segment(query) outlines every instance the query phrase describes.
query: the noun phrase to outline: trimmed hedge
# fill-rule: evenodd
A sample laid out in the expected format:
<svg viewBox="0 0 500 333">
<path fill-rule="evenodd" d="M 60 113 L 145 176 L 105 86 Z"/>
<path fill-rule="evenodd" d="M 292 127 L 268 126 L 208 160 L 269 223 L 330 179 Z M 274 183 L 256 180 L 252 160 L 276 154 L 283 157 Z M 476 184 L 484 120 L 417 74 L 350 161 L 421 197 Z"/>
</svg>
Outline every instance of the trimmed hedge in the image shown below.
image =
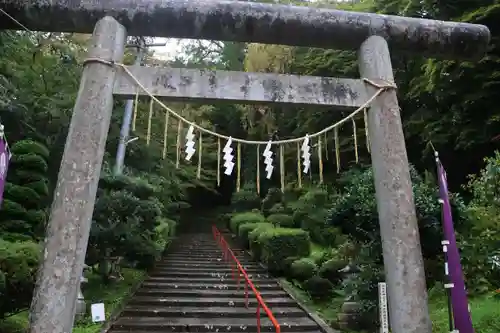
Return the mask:
<svg viewBox="0 0 500 333">
<path fill-rule="evenodd" d="M 242 213 L 238 213 L 233 215 L 230 222 L 230 229 L 233 233 L 238 234 L 238 230 L 240 225 L 248 223 L 266 223 L 265 219 L 263 215 L 257 212 L 246 212 Z"/>
<path fill-rule="evenodd" d="M 39 155 L 45 159 L 45 160 L 49 160 L 50 153 L 47 147 L 40 143 L 30 140 L 22 140 L 15 143 L 11 148 L 11 152 L 15 155 L 19 155 L 34 154 Z"/>
<path fill-rule="evenodd" d="M 273 228 L 271 229 L 266 229 L 258 238 L 258 244 L 262 246 L 261 258 L 271 272 L 282 273 L 286 270 L 285 263 L 286 258 L 291 257 L 308 257 L 310 253 L 310 240 L 308 232 L 300 229 L 282 228 Z"/>
<path fill-rule="evenodd" d="M 328 279 L 331 283 L 336 285 L 341 282 L 343 277 L 341 272 L 338 272 L 347 266 L 347 262 L 343 260 L 332 259 L 323 263 L 319 271 L 319 275 L 324 278 Z"/>
<path fill-rule="evenodd" d="M 238 237 L 239 237 L 242 244 L 245 248 L 249 248 L 249 234 L 254 230 L 259 227 L 269 227 L 273 226 L 269 223 L 247 223 L 240 225 L 238 231 Z"/>
<path fill-rule="evenodd" d="M 330 298 L 334 288 L 333 284 L 328 280 L 319 276 L 314 276 L 309 279 L 305 281 L 303 285 L 304 289 L 308 292 L 311 298 L 318 300 L 325 300 Z"/>
<path fill-rule="evenodd" d="M 251 251 L 254 258 L 254 259 L 259 260 L 261 259 L 262 247 L 260 240 L 260 238 L 261 234 L 262 234 L 269 229 L 273 229 L 274 227 L 272 224 L 268 223 L 259 223 L 259 226 L 249 233 L 248 238 L 249 246 Z"/>
<path fill-rule="evenodd" d="M 308 258 L 303 258 L 296 260 L 291 264 L 290 269 L 290 273 L 291 277 L 296 279 L 300 281 L 304 281 L 309 279 L 317 273 L 318 268 L 312 259 Z"/>
<path fill-rule="evenodd" d="M 36 275 L 38 269 L 40 256 L 42 251 L 39 244 L 31 241 L 19 242 L 10 242 L 0 238 L 0 293 L 2 296 L 0 300 L 0 315 L 2 318 L 5 314 L 14 313 L 25 308 L 29 307 L 31 301 L 33 289 L 35 285 Z"/>
<path fill-rule="evenodd" d="M 284 214 L 272 214 L 267 217 L 268 221 L 276 226 L 286 228 L 291 228 L 295 227 L 295 224 L 293 219 L 292 216 Z"/>
</svg>

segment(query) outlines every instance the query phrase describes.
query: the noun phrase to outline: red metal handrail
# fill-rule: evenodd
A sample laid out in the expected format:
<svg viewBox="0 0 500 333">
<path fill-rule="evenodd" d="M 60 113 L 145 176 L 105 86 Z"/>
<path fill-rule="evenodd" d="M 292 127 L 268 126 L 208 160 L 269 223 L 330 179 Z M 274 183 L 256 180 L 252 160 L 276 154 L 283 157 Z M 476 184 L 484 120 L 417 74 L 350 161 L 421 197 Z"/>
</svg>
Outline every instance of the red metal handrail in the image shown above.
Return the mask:
<svg viewBox="0 0 500 333">
<path fill-rule="evenodd" d="M 281 333 L 280 325 L 262 298 L 260 294 L 248 276 L 245 270 L 238 260 L 221 233 L 215 225 L 213 225 L 212 230 L 214 238 L 221 248 L 223 252 L 223 256 L 226 261 L 232 259 L 235 265 L 231 265 L 232 276 L 237 279 L 237 285 L 239 290 L 241 274 L 243 275 L 245 282 L 244 290 L 245 294 L 245 305 L 248 310 L 248 286 L 252 290 L 257 300 L 257 308 L 256 312 L 257 322 L 257 333 L 261 333 L 260 310 L 262 308 L 274 326 L 277 333 Z M 235 275 L 235 266 L 237 270 L 237 278 Z"/>
</svg>

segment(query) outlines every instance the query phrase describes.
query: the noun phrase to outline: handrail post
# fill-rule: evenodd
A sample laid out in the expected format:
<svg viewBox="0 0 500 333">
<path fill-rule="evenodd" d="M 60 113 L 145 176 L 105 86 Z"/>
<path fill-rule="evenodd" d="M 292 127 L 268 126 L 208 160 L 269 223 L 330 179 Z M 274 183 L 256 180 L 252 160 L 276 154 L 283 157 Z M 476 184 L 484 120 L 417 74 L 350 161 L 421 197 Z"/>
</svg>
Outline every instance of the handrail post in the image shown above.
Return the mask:
<svg viewBox="0 0 500 333">
<path fill-rule="evenodd" d="M 249 302 L 248 287 L 248 283 L 245 279 L 245 285 L 244 289 L 245 295 L 245 306 L 248 310 Z"/>
<path fill-rule="evenodd" d="M 261 328 L 260 313 L 260 302 L 257 302 L 257 308 L 256 312 L 257 320 L 257 333 L 260 333 L 261 332 Z"/>
<path fill-rule="evenodd" d="M 237 277 L 237 288 L 239 291 L 240 285 L 241 272 L 239 267 L 236 268 L 238 268 Z"/>
</svg>

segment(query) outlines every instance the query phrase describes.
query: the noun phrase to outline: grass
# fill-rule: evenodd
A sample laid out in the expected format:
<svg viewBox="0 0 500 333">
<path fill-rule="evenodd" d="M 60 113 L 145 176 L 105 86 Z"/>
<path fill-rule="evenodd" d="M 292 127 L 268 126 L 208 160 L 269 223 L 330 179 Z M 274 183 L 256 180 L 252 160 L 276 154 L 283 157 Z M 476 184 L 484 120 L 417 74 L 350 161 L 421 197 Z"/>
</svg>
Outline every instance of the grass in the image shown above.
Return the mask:
<svg viewBox="0 0 500 333">
<path fill-rule="evenodd" d="M 474 327 L 476 332 L 487 333 L 496 333 L 500 332 L 500 299 L 498 296 L 491 294 L 481 296 L 469 299 L 471 314 Z M 430 297 L 430 309 L 431 319 L 433 323 L 433 332 L 449 332 L 448 316 L 447 299 L 444 291 L 441 286 L 437 288 L 433 288 L 429 293 Z"/>
<path fill-rule="evenodd" d="M 298 287 L 291 282 L 285 279 L 281 279 L 280 283 L 287 286 L 290 292 L 294 298 L 304 305 L 309 309 L 317 314 L 330 326 L 335 323 L 337 319 L 337 315 L 339 312 L 343 303 L 344 296 L 339 294 L 334 295 L 329 301 L 321 302 L 317 302 L 312 300 L 308 294 L 308 293 Z"/>
<path fill-rule="evenodd" d="M 98 276 L 92 273 L 87 274 L 88 279 L 88 283 L 83 285 L 84 296 L 89 309 L 91 304 L 101 302 L 105 303 L 106 315 L 107 319 L 124 301 L 129 296 L 132 289 L 144 279 L 145 273 L 142 271 L 131 269 L 123 269 L 122 272 L 124 279 L 108 286 L 103 286 Z M 7 318 L 2 322 L 0 322 L 0 333 L 23 333 L 27 331 L 28 327 L 28 311 Z M 98 323 L 92 323 L 90 316 L 90 310 L 87 311 L 86 319 L 77 322 L 72 333 L 96 333 L 100 332 L 102 324 Z"/>
</svg>

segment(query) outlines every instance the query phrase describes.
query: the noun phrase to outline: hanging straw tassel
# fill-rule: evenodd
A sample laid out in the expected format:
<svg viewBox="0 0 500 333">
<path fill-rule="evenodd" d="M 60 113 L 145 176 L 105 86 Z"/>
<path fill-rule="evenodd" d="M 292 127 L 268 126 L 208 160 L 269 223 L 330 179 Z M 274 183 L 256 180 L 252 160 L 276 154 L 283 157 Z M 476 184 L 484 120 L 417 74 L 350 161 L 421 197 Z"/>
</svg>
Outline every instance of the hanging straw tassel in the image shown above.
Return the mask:
<svg viewBox="0 0 500 333">
<path fill-rule="evenodd" d="M 220 179 L 221 181 L 220 174 L 221 154 L 221 144 L 220 137 L 218 137 L 217 140 L 217 185 L 219 188 L 220 184 Z"/>
<path fill-rule="evenodd" d="M 318 148 L 317 146 L 318 153 L 319 171 L 319 175 L 320 179 L 318 183 L 323 184 L 323 169 L 322 150 L 322 141 L 320 136 L 318 139 Z"/>
<path fill-rule="evenodd" d="M 240 191 L 241 179 L 241 144 L 239 141 L 237 144 L 237 176 L 236 191 L 238 192 Z"/>
<path fill-rule="evenodd" d="M 340 173 L 340 149 L 339 140 L 338 129 L 339 128 L 335 127 L 334 132 L 335 150 L 336 155 L 336 159 L 337 173 Z"/>
<path fill-rule="evenodd" d="M 327 133 L 324 133 L 324 142 L 325 152 L 325 156 L 327 161 L 329 160 L 328 143 Z"/>
<path fill-rule="evenodd" d="M 182 124 L 183 124 L 181 120 L 179 118 L 178 127 L 177 139 L 176 148 L 176 168 L 179 168 L 180 162 L 180 156 L 181 142 L 180 144 L 181 138 Z"/>
<path fill-rule="evenodd" d="M 154 101 L 152 98 L 150 101 L 149 113 L 148 120 L 147 132 L 146 143 L 148 147 L 150 145 L 151 135 L 151 131 L 152 121 L 153 111 Z"/>
<path fill-rule="evenodd" d="M 364 124 L 365 128 L 366 146 L 369 153 L 370 151 L 370 142 L 368 126 L 367 111 L 366 107 L 363 111 L 364 113 Z"/>
<path fill-rule="evenodd" d="M 166 158 L 167 150 L 167 140 L 169 121 L 169 117 L 170 113 L 169 111 L 165 111 L 165 118 L 163 143 L 163 147 L 162 158 L 164 159 Z"/>
<path fill-rule="evenodd" d="M 358 148 L 357 135 L 357 131 L 356 124 L 354 118 L 351 118 L 353 127 L 353 131 L 355 154 L 355 160 L 357 164 L 359 161 Z"/>
<path fill-rule="evenodd" d="M 300 142 L 297 142 L 297 173 L 298 185 L 299 189 L 302 188 L 302 175 L 301 156 L 301 151 Z"/>
<path fill-rule="evenodd" d="M 137 112 L 138 106 L 138 101 L 139 93 L 137 92 L 135 97 L 133 113 L 132 130 L 134 133 L 136 129 Z"/>
<path fill-rule="evenodd" d="M 260 196 L 260 145 L 257 144 L 256 151 L 256 182 L 257 192 Z"/>
<path fill-rule="evenodd" d="M 284 156 L 284 145 L 280 145 L 279 147 L 280 153 L 280 171 L 281 189 L 282 193 L 284 193 L 285 189 L 285 175 Z"/>
<path fill-rule="evenodd" d="M 202 156 L 202 132 L 200 132 L 199 135 L 199 141 L 198 156 L 198 160 L 197 175 L 197 179 L 199 179 L 201 178 L 201 174 Z"/>
</svg>

